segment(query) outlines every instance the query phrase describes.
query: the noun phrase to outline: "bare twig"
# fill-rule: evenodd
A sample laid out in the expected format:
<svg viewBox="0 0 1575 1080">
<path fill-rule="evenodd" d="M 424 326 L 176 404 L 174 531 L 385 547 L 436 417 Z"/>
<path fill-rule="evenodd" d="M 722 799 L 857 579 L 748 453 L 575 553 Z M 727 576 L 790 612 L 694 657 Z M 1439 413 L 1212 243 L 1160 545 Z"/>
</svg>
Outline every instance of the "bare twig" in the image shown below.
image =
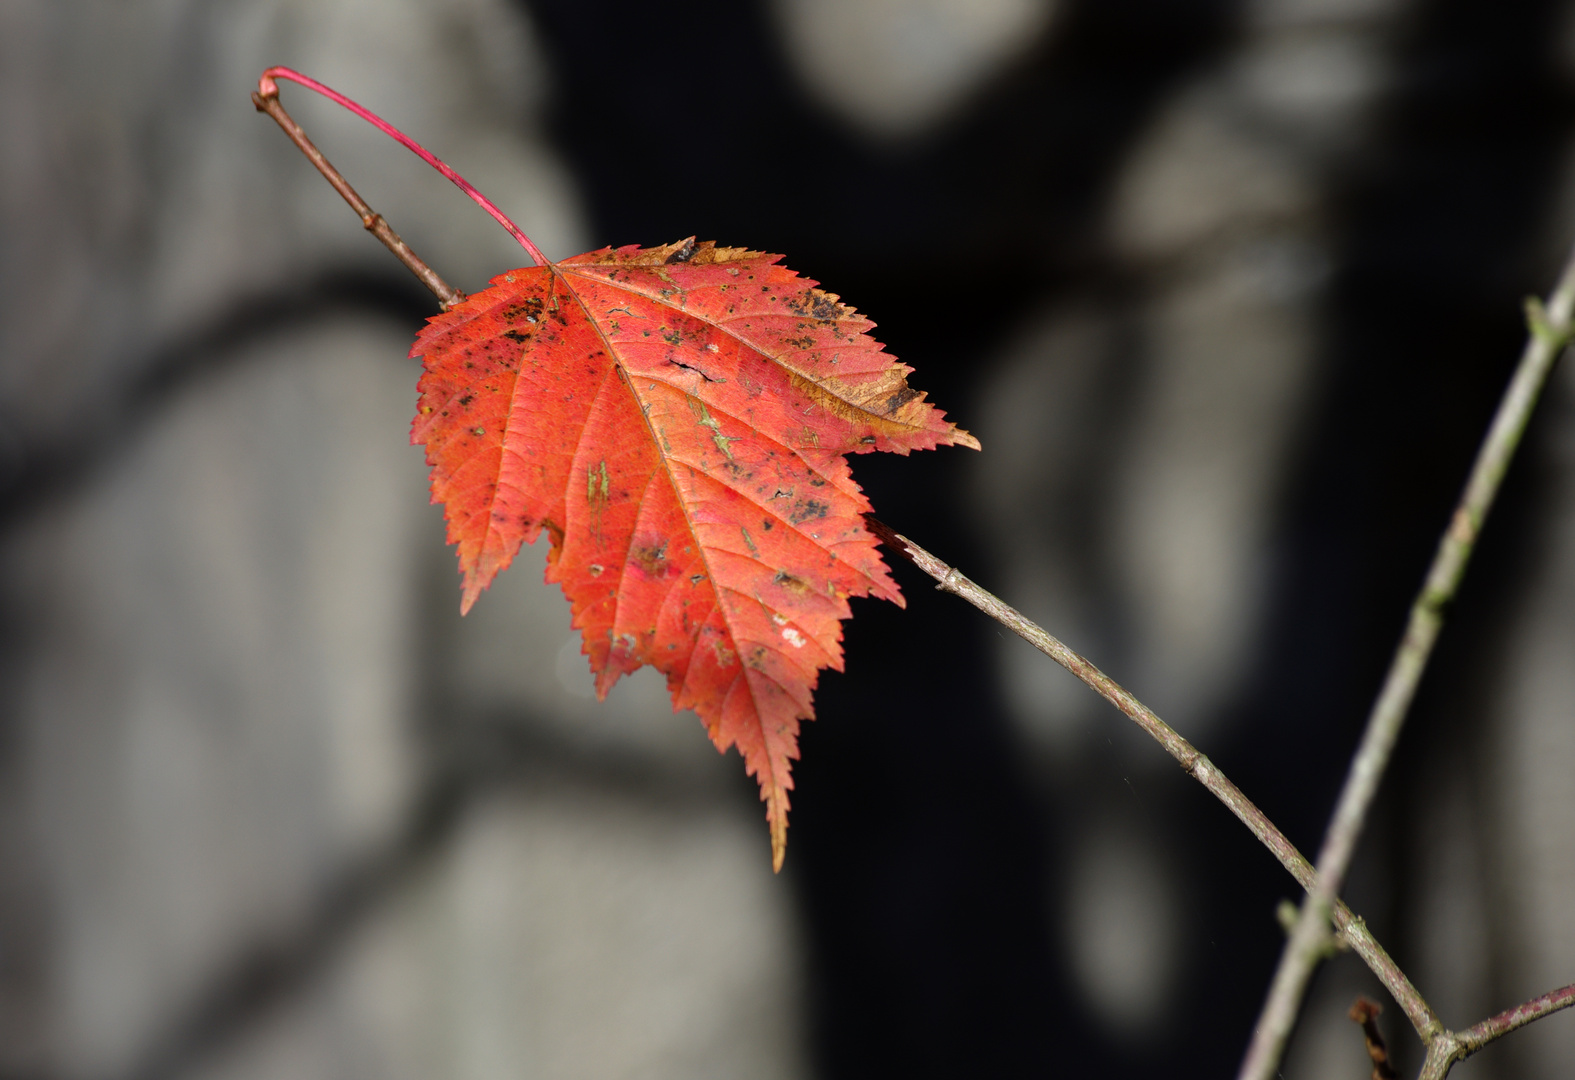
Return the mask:
<svg viewBox="0 0 1575 1080">
<path fill-rule="evenodd" d="M 1468 1056 L 1494 1040 L 1527 1024 L 1575 1004 L 1575 983 L 1547 993 L 1481 1022 L 1456 1035 L 1464 1051 L 1463 1056 Z"/>
<path fill-rule="evenodd" d="M 1362 1027 L 1367 1051 L 1373 1066 L 1370 1080 L 1397 1080 L 1398 1075 L 1390 1063 L 1387 1048 L 1376 1021 L 1382 1010 L 1380 1004 L 1360 995 L 1348 1013 L 1348 1017 Z"/>
<path fill-rule="evenodd" d="M 1315 869 L 1274 824 L 1200 751 L 1096 666 L 1017 611 L 949 565 L 871 515 L 865 515 L 869 528 L 887 547 L 936 580 L 938 589 L 962 598 L 1055 660 L 1144 729 L 1192 776 L 1220 800 L 1266 846 L 1304 889 L 1310 890 L 1316 879 Z M 1332 907 L 1332 920 L 1339 937 L 1366 963 L 1406 1014 L 1428 1051 L 1427 1062 L 1442 1071 L 1423 1071 L 1422 1080 L 1442 1080 L 1450 1066 L 1502 1035 L 1575 1003 L 1575 985 L 1553 991 L 1459 1033 L 1448 1031 L 1417 989 L 1369 931 L 1364 921 L 1336 898 Z"/>
<path fill-rule="evenodd" d="M 964 599 L 1050 657 L 1114 705 L 1163 746 L 1184 770 L 1218 798 L 1271 852 L 1306 890 L 1314 881 L 1313 867 L 1283 834 L 1206 756 L 1095 665 L 973 581 L 872 516 L 865 516 L 871 531 L 896 554 L 903 556 L 938 582 L 937 588 Z M 1334 917 L 1339 933 L 1377 976 L 1403 1010 L 1424 1041 L 1445 1029 L 1424 999 L 1366 927 L 1365 923 L 1341 902 L 1335 906 Z"/>
<path fill-rule="evenodd" d="M 1575 256 L 1573 252 L 1545 309 L 1535 298 L 1526 302 L 1530 337 L 1474 464 L 1461 499 L 1442 538 L 1427 577 L 1412 606 L 1409 621 L 1373 709 L 1329 825 L 1318 860 L 1316 882 L 1304 900 L 1297 925 L 1287 941 L 1239 1075 L 1241 1080 L 1270 1080 L 1276 1072 L 1309 979 L 1320 960 L 1332 908 L 1362 832 L 1368 812 L 1443 623 L 1445 610 L 1454 598 L 1483 525 L 1550 372 L 1572 336 L 1571 316 L 1575 306 Z"/>
<path fill-rule="evenodd" d="M 466 298 L 463 293 L 446 282 L 409 248 L 382 216 L 374 211 L 314 145 L 280 103 L 276 84 L 272 86 L 272 92 L 268 94 L 253 92 L 251 98 L 257 109 L 270 115 L 286 134 L 359 216 L 364 227 L 375 236 L 431 291 L 437 296 L 443 309 L 447 310 Z"/>
<path fill-rule="evenodd" d="M 1494 1016 L 1460 1032 L 1444 1032 L 1429 1041 L 1427 1057 L 1420 1075 L 1420 1080 L 1443 1080 L 1454 1064 L 1477 1052 L 1491 1042 L 1529 1023 L 1575 1005 L 1575 983 L 1544 994 Z"/>
</svg>

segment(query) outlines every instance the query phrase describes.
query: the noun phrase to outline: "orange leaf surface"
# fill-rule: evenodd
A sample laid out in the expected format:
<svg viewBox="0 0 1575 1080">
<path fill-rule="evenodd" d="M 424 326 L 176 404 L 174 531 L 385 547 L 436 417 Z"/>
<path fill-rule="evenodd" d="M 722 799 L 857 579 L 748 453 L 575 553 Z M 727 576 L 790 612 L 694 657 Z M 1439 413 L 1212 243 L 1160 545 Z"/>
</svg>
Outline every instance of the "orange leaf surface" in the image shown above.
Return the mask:
<svg viewBox="0 0 1575 1080">
<path fill-rule="evenodd" d="M 625 674 L 647 663 L 665 674 L 675 708 L 696 710 L 719 750 L 737 746 L 767 805 L 775 868 L 782 864 L 799 722 L 813 717 L 812 694 L 822 668 L 842 669 L 841 626 L 851 596 L 873 595 L 904 603 L 860 515 L 871 510 L 844 457 L 847 453 L 979 444 L 906 385 L 906 373 L 867 332 L 874 324 L 765 254 L 691 240 L 663 247 L 604 249 L 548 265 L 510 271 L 450 310 L 430 319 L 410 352 L 425 361 L 411 441 L 425 445 L 434 502 L 444 503 L 450 542 L 458 546 L 465 608 L 544 529 L 552 540 L 547 579 L 562 584 L 600 696 Z"/>
</svg>

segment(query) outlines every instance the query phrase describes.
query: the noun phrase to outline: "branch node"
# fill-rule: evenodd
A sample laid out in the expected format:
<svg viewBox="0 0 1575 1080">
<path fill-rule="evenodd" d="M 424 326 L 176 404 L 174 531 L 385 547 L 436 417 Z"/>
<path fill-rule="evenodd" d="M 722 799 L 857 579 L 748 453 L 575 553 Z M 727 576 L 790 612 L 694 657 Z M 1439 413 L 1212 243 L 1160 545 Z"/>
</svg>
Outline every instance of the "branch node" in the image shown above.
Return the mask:
<svg viewBox="0 0 1575 1080">
<path fill-rule="evenodd" d="M 1545 305 L 1540 298 L 1533 296 L 1527 298 L 1524 303 L 1528 329 L 1534 338 L 1556 350 L 1564 348 L 1575 334 L 1575 328 L 1569 325 L 1555 326 L 1549 319 Z"/>
<path fill-rule="evenodd" d="M 1337 930 L 1331 930 L 1321 943 L 1314 945 L 1314 951 L 1320 961 L 1328 960 L 1341 953 L 1349 951 L 1350 943 L 1344 935 Z M 1276 907 L 1275 918 L 1288 938 L 1293 934 L 1300 915 L 1300 907 L 1293 901 L 1287 898 L 1281 900 Z M 1353 917 L 1351 922 L 1361 922 L 1360 917 Z"/>
</svg>

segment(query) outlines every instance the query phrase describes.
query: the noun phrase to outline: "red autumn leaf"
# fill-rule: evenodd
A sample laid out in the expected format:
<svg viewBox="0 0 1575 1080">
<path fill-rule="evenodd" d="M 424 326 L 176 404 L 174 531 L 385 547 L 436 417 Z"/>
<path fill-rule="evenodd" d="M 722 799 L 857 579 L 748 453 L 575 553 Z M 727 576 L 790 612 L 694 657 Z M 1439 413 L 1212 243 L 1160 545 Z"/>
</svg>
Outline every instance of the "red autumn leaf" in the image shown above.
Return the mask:
<svg viewBox="0 0 1575 1080">
<path fill-rule="evenodd" d="M 665 673 L 676 709 L 694 708 L 720 751 L 736 744 L 768 805 L 775 866 L 782 860 L 799 720 L 812 718 L 812 693 L 822 667 L 842 668 L 840 620 L 850 617 L 848 596 L 874 595 L 904 603 L 861 517 L 871 506 L 851 476 L 844 454 L 979 444 L 906 385 L 906 373 L 867 332 L 874 324 L 767 255 L 690 240 L 664 247 L 603 249 L 554 264 L 511 271 L 447 312 L 431 318 L 410 353 L 425 360 L 412 441 L 426 445 L 434 501 L 445 503 L 449 542 L 458 545 L 466 610 L 519 549 L 546 529 L 552 542 L 547 578 L 563 585 L 600 694 L 645 663 Z"/>
<path fill-rule="evenodd" d="M 775 869 L 782 862 L 799 720 L 813 717 L 812 692 L 824 667 L 841 668 L 841 628 L 850 596 L 878 595 L 903 604 L 861 516 L 871 508 L 849 472 L 846 453 L 979 444 L 906 385 L 906 373 L 867 333 L 873 324 L 765 254 L 686 241 L 664 247 L 604 249 L 554 264 L 491 201 L 415 141 L 349 98 L 287 67 L 265 70 L 252 101 L 276 120 L 381 240 L 450 306 L 420 334 L 410 353 L 426 362 L 411 441 L 426 445 L 434 502 L 442 502 L 464 576 L 463 610 L 545 528 L 552 540 L 547 577 L 564 587 L 601 697 L 620 676 L 649 663 L 666 675 L 675 706 L 698 712 L 720 751 L 736 744 L 768 805 Z M 462 300 L 407 248 L 321 155 L 278 104 L 276 78 L 288 78 L 330 98 L 402 143 L 460 187 L 518 240 L 538 265 L 504 274 L 483 292 Z"/>
</svg>

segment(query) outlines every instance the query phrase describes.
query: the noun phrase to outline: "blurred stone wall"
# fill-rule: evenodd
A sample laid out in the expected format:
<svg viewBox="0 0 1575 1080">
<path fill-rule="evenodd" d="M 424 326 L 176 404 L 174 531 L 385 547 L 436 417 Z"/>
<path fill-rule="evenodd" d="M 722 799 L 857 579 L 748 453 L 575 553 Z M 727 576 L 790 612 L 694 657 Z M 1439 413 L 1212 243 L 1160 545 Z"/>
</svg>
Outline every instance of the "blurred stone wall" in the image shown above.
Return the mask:
<svg viewBox="0 0 1575 1080">
<path fill-rule="evenodd" d="M 574 92 L 524 7 L 499 0 L 21 3 L 0 11 L 0 445 L 5 694 L 0 752 L 0 1076 L 101 1080 L 186 1076 L 793 1077 L 813 1070 L 805 1013 L 807 936 L 789 879 L 773 879 L 751 785 L 645 672 L 596 705 L 561 601 L 532 550 L 460 621 L 453 565 L 406 433 L 416 371 L 404 352 L 429 303 L 246 97 L 265 65 L 291 64 L 362 100 L 457 166 L 555 256 L 633 238 L 594 235 L 544 126 L 553 95 Z M 1290 759 L 1353 734 L 1359 716 L 1321 717 L 1318 684 L 1372 673 L 1265 675 L 1285 666 L 1287 569 L 1326 534 L 1295 519 L 1334 406 L 1349 395 L 1353 195 L 1378 172 L 1428 31 L 1460 6 L 1411 0 L 1242 0 L 1226 41 L 1172 87 L 1120 154 L 1080 268 L 1012 310 L 1004 345 L 979 359 L 967 425 L 986 443 L 956 509 L 987 561 L 978 576 L 1131 687 L 1270 807 L 1301 782 L 1262 742 L 1276 729 Z M 1501 526 L 1523 539 L 1483 549 L 1493 592 L 1420 713 L 1350 891 L 1450 1023 L 1467 1024 L 1575 975 L 1575 372 L 1564 368 L 1528 447 L 1528 473 Z M 1162 1057 L 1199 970 L 1229 962 L 1205 948 L 1211 854 L 1191 834 L 1198 793 L 1098 700 L 1021 643 L 992 637 L 991 670 L 1054 849 L 1043 918 L 1089 1038 Z M 1046 55 L 1083 9 L 1068 0 L 777 0 L 763 8 L 800 92 L 858 142 L 900 160 Z M 424 257 L 465 290 L 521 260 L 511 241 L 442 179 L 354 119 L 286 85 L 284 100 L 335 162 Z M 1365 1056 L 1343 1013 L 1372 980 L 1348 957 L 1320 977 L 1285 1075 L 1362 1076 Z M 1575 1063 L 1575 1015 L 1542 1023 L 1461 1068 L 1462 1077 L 1557 1077 Z M 1521 264 L 1550 281 L 1575 226 L 1575 199 L 1538 202 Z M 1327 643 L 1330 654 L 1386 650 L 1404 609 L 1363 599 L 1362 639 Z M 1291 835 L 1310 849 L 1330 793 L 1317 789 Z"/>
<path fill-rule="evenodd" d="M 792 1077 L 802 1074 L 795 912 L 770 867 L 762 817 L 735 763 L 717 756 L 693 716 L 672 716 L 659 680 L 635 678 L 598 709 L 558 591 L 541 584 L 543 552 L 533 550 L 464 622 L 438 510 L 427 505 L 421 451 L 406 445 L 417 368 L 404 355 L 429 302 L 246 96 L 267 64 L 287 63 L 352 93 L 457 163 L 559 257 L 590 247 L 568 176 L 536 130 L 548 69 L 523 12 L 499 1 L 281 3 L 17 3 L 0 10 L 3 134 L 0 412 L 14 493 L 2 554 L 7 639 L 0 929 L 0 1074 L 23 1077 Z M 367 127 L 288 85 L 283 97 L 331 157 L 428 259 L 468 290 L 524 258 L 510 239 L 427 167 Z"/>
</svg>

